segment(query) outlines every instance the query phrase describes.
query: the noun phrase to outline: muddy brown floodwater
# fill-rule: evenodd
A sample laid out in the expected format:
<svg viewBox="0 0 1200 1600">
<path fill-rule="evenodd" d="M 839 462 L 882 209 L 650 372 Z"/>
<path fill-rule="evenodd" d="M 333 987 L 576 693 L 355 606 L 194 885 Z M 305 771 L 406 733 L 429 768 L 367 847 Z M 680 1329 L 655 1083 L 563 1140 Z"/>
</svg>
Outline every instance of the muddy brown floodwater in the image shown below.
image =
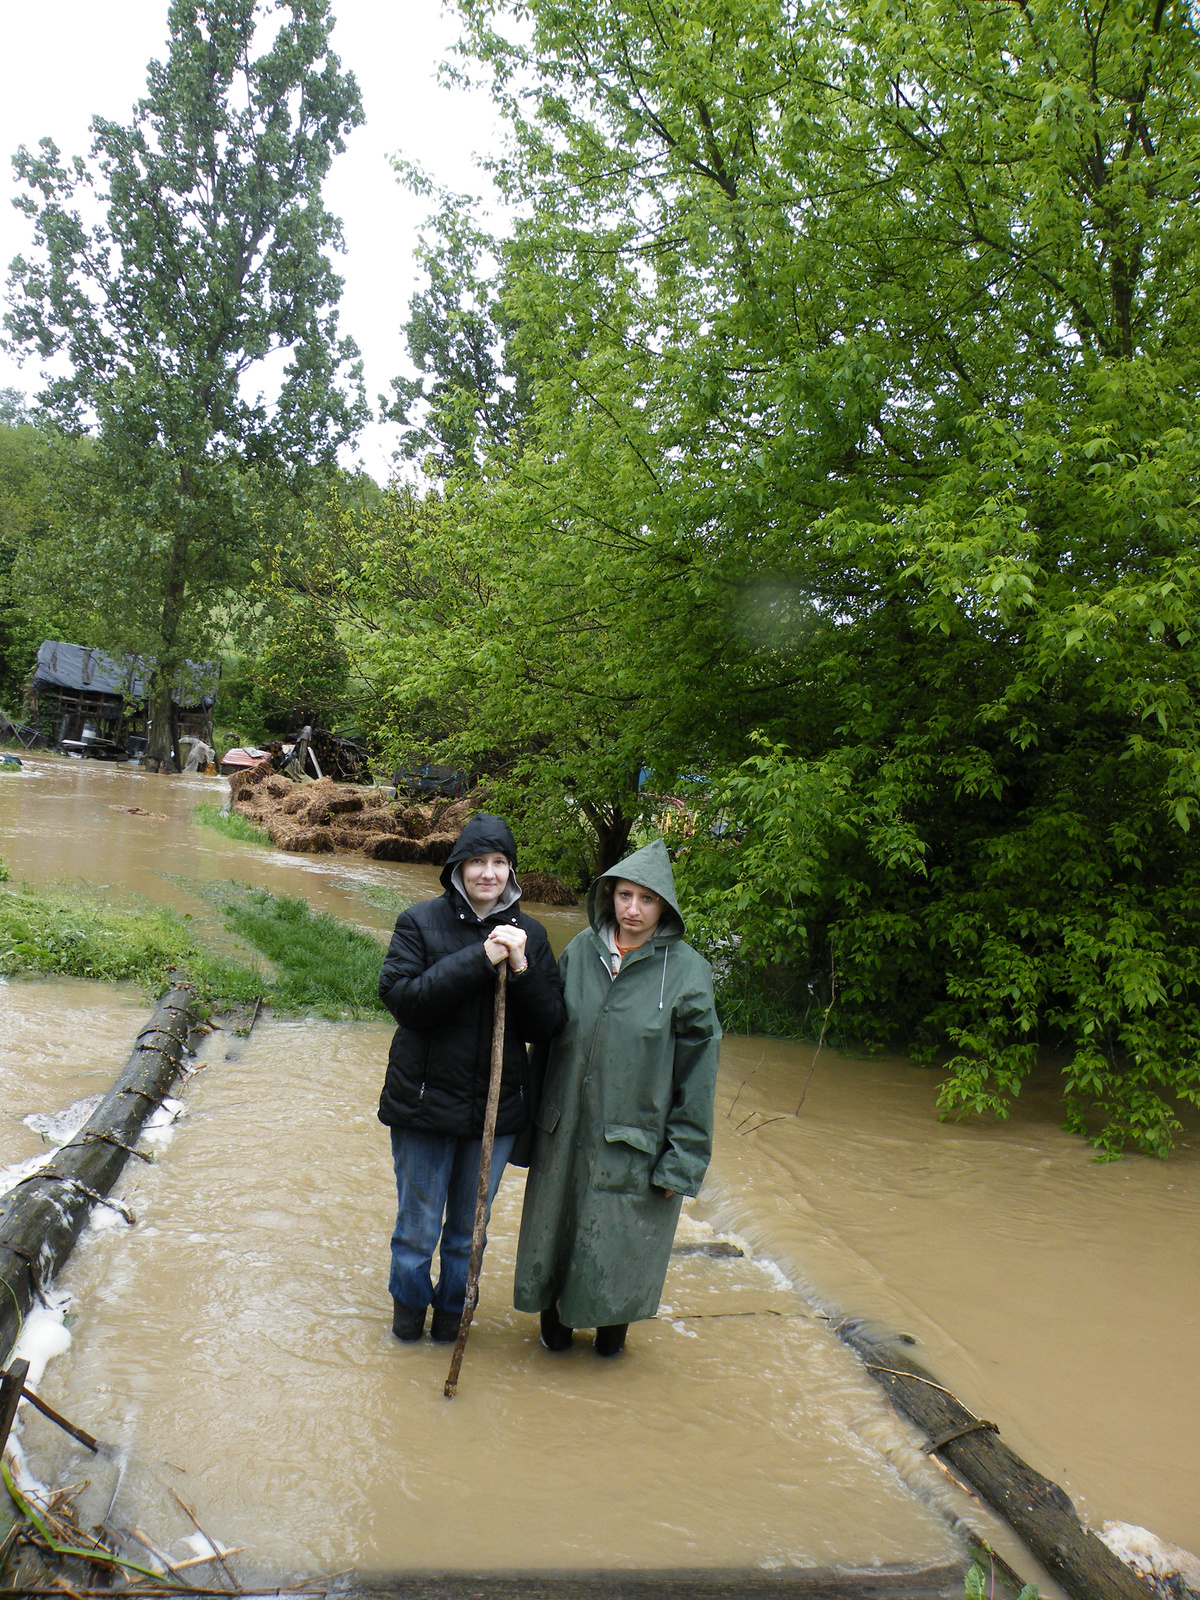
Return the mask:
<svg viewBox="0 0 1200 1600">
<path fill-rule="evenodd" d="M 1092 1520 L 1132 1520 L 1194 1550 L 1200 1543 L 1200 1329 L 1195 1288 L 1200 1274 L 1200 1132 L 1193 1121 L 1169 1162 L 1092 1163 L 1088 1147 L 1062 1133 L 1048 1087 L 1024 1095 L 1008 1125 L 937 1123 L 935 1073 L 822 1052 L 799 1116 L 793 1115 L 812 1047 L 733 1036 L 725 1042 L 713 1166 L 700 1201 L 687 1205 L 659 1319 L 635 1327 L 621 1362 L 599 1362 L 584 1344 L 557 1358 L 537 1346 L 535 1320 L 511 1309 L 511 1275 L 523 1177 L 510 1169 L 495 1209 L 478 1316 L 456 1401 L 442 1399 L 446 1351 L 392 1340 L 385 1278 L 393 1196 L 384 1131 L 373 1117 L 389 1027 L 264 1019 L 246 1041 L 216 1033 L 182 1097 L 188 1110 L 153 1168 L 131 1162 L 122 1191 L 140 1217 L 132 1230 L 106 1214 L 59 1281 L 73 1295 L 71 1354 L 50 1365 L 42 1390 L 91 1430 L 127 1449 L 124 1468 L 90 1463 L 96 1494 L 145 1526 L 180 1520 L 162 1481 L 180 1490 L 206 1527 L 259 1571 L 936 1562 L 955 1558 L 954 1517 L 985 1531 L 1027 1576 L 1040 1578 L 1029 1558 L 933 1466 L 819 1313 L 846 1310 L 916 1336 L 921 1359 L 1035 1465 L 1065 1485 Z M 384 931 L 387 889 L 414 897 L 436 892 L 433 870 L 339 858 L 298 858 L 227 840 L 187 820 L 198 799 L 220 797 L 223 785 L 47 760 L 0 786 L 0 851 L 18 876 L 108 883 L 209 916 L 188 880 L 234 877 L 305 897 L 345 919 Z M 142 1016 L 136 994 L 76 982 L 12 982 L 0 989 L 0 1162 L 24 1161 L 39 1142 L 21 1116 L 60 1110 L 111 1081 Z M 79 1456 L 35 1418 L 21 1435 L 33 1466 L 48 1477 L 79 1477 Z M 579 912 L 546 912 L 556 947 L 579 925 Z M 742 1242 L 745 1257 L 692 1250 L 721 1237 Z M 157 821 L 111 808 L 132 803 L 167 816 Z"/>
</svg>

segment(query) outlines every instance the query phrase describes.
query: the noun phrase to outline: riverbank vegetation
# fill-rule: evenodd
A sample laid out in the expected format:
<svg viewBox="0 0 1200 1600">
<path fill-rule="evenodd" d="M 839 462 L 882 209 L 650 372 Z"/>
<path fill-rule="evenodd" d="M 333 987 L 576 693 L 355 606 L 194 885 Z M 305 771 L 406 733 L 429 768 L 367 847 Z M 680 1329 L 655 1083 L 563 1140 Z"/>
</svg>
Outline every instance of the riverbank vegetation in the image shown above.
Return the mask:
<svg viewBox="0 0 1200 1600">
<path fill-rule="evenodd" d="M 326 913 L 312 911 L 304 900 L 235 885 L 225 900 L 224 915 L 228 927 L 267 958 L 277 970 L 266 997 L 273 1008 L 284 1012 L 313 1014 L 335 1019 L 375 1017 L 384 1013 L 377 991 L 385 945 L 380 938 L 345 924 Z"/>
<path fill-rule="evenodd" d="M 341 247 L 340 225 L 322 203 L 322 184 L 348 133 L 363 120 L 358 86 L 328 47 L 333 20 L 326 0 L 293 0 L 259 36 L 253 6 L 171 7 L 167 58 L 150 66 L 146 91 L 127 126 L 96 116 L 90 156 L 64 162 L 50 139 L 13 157 L 33 240 L 30 253 L 13 261 L 6 329 L 14 347 L 64 359 L 39 399 L 39 412 L 57 439 L 90 434 L 91 450 L 62 454 L 49 486 L 56 513 L 53 538 L 26 538 L 15 566 L 47 610 L 59 607 L 93 646 L 150 659 L 150 759 L 170 759 L 170 691 L 187 659 L 196 660 L 247 599 L 253 622 L 255 560 L 300 517 L 307 492 L 335 478 L 337 447 L 353 437 L 365 413 L 356 347 L 337 333 L 340 281 L 329 258 Z M 104 218 L 86 228 L 74 207 L 94 189 Z M 264 361 L 286 357 L 267 377 Z"/>
<path fill-rule="evenodd" d="M 157 995 L 169 987 L 171 973 L 184 974 L 209 1003 L 252 1001 L 264 993 L 261 973 L 206 951 L 188 921 L 167 907 L 137 903 L 121 907 L 84 886 L 72 884 L 40 892 L 10 885 L 0 890 L 0 974 L 33 973 L 74 976 L 105 981 L 133 981 Z"/>
<path fill-rule="evenodd" d="M 198 825 L 207 827 L 229 838 L 265 846 L 271 843 L 266 831 L 259 828 L 237 812 L 224 810 L 214 802 L 202 802 L 193 809 L 192 820 Z"/>
<path fill-rule="evenodd" d="M 137 902 L 122 906 L 81 884 L 61 885 L 39 893 L 26 886 L 0 888 L 0 974 L 36 973 L 138 983 L 154 994 L 162 993 L 178 975 L 195 985 L 203 1001 L 215 1007 L 259 1000 L 285 1015 L 314 1015 L 337 1020 L 381 1015 L 377 987 L 384 946 L 380 940 L 321 913 L 313 913 L 304 902 L 231 883 L 204 886 L 230 932 L 269 961 L 273 975 L 216 951 L 200 925 L 166 907 Z"/>
</svg>

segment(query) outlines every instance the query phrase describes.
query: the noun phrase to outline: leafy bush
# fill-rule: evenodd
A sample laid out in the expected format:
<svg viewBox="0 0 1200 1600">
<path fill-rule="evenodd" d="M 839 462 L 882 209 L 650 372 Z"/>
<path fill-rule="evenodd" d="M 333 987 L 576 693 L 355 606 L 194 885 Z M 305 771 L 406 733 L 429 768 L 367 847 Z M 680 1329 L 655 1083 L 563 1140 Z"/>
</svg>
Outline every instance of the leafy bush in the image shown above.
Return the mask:
<svg viewBox="0 0 1200 1600">
<path fill-rule="evenodd" d="M 1090 781 L 1071 781 L 1083 759 L 1041 763 L 1044 785 L 1028 785 L 1021 806 L 1000 807 L 990 785 L 965 786 L 955 745 L 907 759 L 864 748 L 809 761 L 768 746 L 712 788 L 677 871 L 692 930 L 716 961 L 720 988 L 780 992 L 780 974 L 789 975 L 798 1001 L 824 1006 L 837 989 L 832 1021 L 843 1037 L 907 1048 L 918 1061 L 942 1060 L 947 1074 L 938 1101 L 946 1114 L 988 1113 L 1004 1117 L 1043 1047 L 1068 1052 L 1062 1079 L 1068 1125 L 1110 1156 L 1128 1147 L 1165 1155 L 1179 1126 L 1174 1098 L 1200 1103 L 1200 860 L 1150 788 L 1139 796 L 1134 766 L 1086 741 Z"/>
</svg>

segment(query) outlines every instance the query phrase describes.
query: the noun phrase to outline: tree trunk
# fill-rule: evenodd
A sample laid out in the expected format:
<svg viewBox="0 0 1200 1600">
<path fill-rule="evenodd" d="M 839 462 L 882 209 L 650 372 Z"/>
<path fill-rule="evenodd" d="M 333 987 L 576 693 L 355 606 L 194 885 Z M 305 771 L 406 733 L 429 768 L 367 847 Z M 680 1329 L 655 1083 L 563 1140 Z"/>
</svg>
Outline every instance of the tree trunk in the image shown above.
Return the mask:
<svg viewBox="0 0 1200 1600">
<path fill-rule="evenodd" d="M 0 1197 L 0 1365 L 7 1359 L 33 1301 L 64 1264 L 98 1200 L 107 1195 L 124 1166 L 146 1120 L 158 1106 L 178 1075 L 195 1002 L 193 991 L 179 984 L 162 997 L 149 1023 L 140 1032 L 129 1061 L 98 1108 L 72 1141 L 56 1152 L 47 1164 Z"/>
<path fill-rule="evenodd" d="M 995 1424 L 978 1419 L 891 1338 L 877 1336 L 858 1320 L 848 1319 L 833 1329 L 857 1354 L 894 1403 L 932 1438 L 927 1453 L 936 1453 L 1006 1520 L 1072 1600 L 1150 1600 L 1153 1591 L 1096 1536 L 1082 1525 L 1072 1501 L 1062 1488 L 1036 1471 L 999 1439 Z"/>
<path fill-rule="evenodd" d="M 626 816 L 620 806 L 597 811 L 593 821 L 598 837 L 596 872 L 597 877 L 617 864 L 627 853 L 634 818 Z"/>
<path fill-rule="evenodd" d="M 182 663 L 177 648 L 186 587 L 189 540 L 183 511 L 172 544 L 161 616 L 159 647 L 149 690 L 151 726 L 143 765 L 155 771 L 179 771 L 182 764 L 178 758 L 177 736 L 171 693 L 173 681 Z M 191 493 L 192 480 L 190 470 L 184 467 L 179 488 L 184 495 Z"/>
<path fill-rule="evenodd" d="M 151 680 L 149 700 L 150 718 L 147 747 L 142 764 L 152 770 L 178 770 L 173 754 L 171 689 L 170 677 L 159 662 L 155 667 Z"/>
</svg>

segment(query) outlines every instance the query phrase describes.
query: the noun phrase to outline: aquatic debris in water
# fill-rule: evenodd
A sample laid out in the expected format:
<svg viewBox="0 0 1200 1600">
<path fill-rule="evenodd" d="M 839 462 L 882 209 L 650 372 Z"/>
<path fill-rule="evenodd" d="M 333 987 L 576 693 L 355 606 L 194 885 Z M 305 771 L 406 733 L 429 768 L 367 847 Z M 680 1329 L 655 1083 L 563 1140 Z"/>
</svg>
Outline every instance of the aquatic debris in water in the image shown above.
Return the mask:
<svg viewBox="0 0 1200 1600">
<path fill-rule="evenodd" d="M 974 1563 L 967 1572 L 964 1584 L 964 1600 L 993 1600 L 995 1587 L 994 1579 L 985 1574 L 980 1564 Z M 1034 1584 L 1025 1584 L 1020 1590 L 1017 1600 L 1038 1600 L 1038 1590 Z M 1010 1576 L 1012 1569 L 1004 1565 L 1005 1576 Z M 994 1553 L 988 1550 L 991 1561 L 996 1562 Z"/>
</svg>

